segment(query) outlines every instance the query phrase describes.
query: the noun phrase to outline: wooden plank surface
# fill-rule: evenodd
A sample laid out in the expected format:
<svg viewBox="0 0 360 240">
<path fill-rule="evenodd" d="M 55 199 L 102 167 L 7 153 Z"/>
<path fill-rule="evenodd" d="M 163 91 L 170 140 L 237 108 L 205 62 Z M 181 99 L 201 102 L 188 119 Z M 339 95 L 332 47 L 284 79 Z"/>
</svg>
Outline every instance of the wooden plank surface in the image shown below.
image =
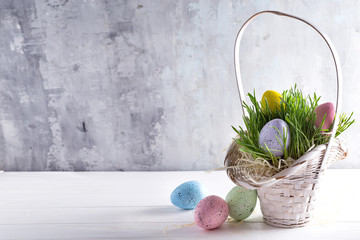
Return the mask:
<svg viewBox="0 0 360 240">
<path fill-rule="evenodd" d="M 193 211 L 187 211 L 179 209 L 171 205 L 169 198 L 171 191 L 178 185 L 185 181 L 194 180 L 201 181 L 207 188 L 207 193 L 225 197 L 227 193 L 234 185 L 227 177 L 224 172 L 213 172 L 209 174 L 202 172 L 83 172 L 79 173 L 67 172 L 10 172 L 0 173 L 0 239 L 157 239 L 161 238 L 178 239 L 196 239 L 200 238 L 217 239 L 224 239 L 224 236 L 246 239 L 280 239 L 288 238 L 297 239 L 360 239 L 360 191 L 357 185 L 360 181 L 360 170 L 327 170 L 319 194 L 315 216 L 311 224 L 305 228 L 295 229 L 281 229 L 270 227 L 263 223 L 259 203 L 252 216 L 242 223 L 236 223 L 226 222 L 221 228 L 211 231 L 206 231 L 194 225 L 179 227 L 193 222 Z"/>
</svg>

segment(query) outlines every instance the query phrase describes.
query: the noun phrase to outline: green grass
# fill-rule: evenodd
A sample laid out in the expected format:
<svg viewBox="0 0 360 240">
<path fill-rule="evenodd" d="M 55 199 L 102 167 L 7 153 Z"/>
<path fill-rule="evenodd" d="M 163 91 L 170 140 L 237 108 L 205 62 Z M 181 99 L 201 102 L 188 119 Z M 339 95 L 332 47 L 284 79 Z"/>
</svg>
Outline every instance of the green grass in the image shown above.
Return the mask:
<svg viewBox="0 0 360 240">
<path fill-rule="evenodd" d="M 330 138 L 330 133 L 332 126 L 328 129 L 322 129 L 325 117 L 320 127 L 315 127 L 314 123 L 316 118 L 315 109 L 318 105 L 320 98 L 314 92 L 313 96 L 304 96 L 301 90 L 297 89 L 296 84 L 292 89 L 283 91 L 279 108 L 275 111 L 271 111 L 267 103 L 264 106 L 255 98 L 255 90 L 253 94 L 247 93 L 250 99 L 251 105 L 243 103 L 249 115 L 243 118 L 245 125 L 245 129 L 240 126 L 238 129 L 232 127 L 238 135 L 236 139 L 241 151 L 251 154 L 255 158 L 261 158 L 269 161 L 272 165 L 277 166 L 280 158 L 271 153 L 267 146 L 264 150 L 259 144 L 259 134 L 264 125 L 271 120 L 278 118 L 283 120 L 289 125 L 290 131 L 290 144 L 288 148 L 283 150 L 284 154 L 281 158 L 286 159 L 289 157 L 297 159 L 303 155 L 310 147 L 320 145 L 328 142 Z M 350 125 L 354 123 L 352 119 L 353 113 L 348 117 L 344 114 L 340 115 L 338 128 L 336 133 L 336 137 L 346 130 Z M 285 146 L 287 136 L 282 138 L 277 140 L 283 143 L 280 145 Z"/>
</svg>

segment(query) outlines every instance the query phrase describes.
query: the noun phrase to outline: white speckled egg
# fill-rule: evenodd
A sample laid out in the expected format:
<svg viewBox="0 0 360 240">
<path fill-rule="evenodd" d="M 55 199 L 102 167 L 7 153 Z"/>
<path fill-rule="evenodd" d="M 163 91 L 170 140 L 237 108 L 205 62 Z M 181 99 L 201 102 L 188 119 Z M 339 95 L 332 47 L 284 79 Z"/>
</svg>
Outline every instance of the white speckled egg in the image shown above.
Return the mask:
<svg viewBox="0 0 360 240">
<path fill-rule="evenodd" d="M 261 130 L 259 136 L 259 143 L 262 148 L 265 149 L 265 144 L 275 156 L 280 157 L 283 155 L 283 143 L 282 138 L 286 135 L 287 139 L 286 143 L 286 147 L 287 149 L 290 143 L 290 131 L 289 127 L 287 123 L 281 119 L 273 119 L 264 125 L 264 126 Z M 280 144 L 279 142 L 277 139 L 280 139 Z"/>
<path fill-rule="evenodd" d="M 200 182 L 196 181 L 188 181 L 178 186 L 171 194 L 170 199 L 173 204 L 178 207 L 183 209 L 190 210 L 195 208 L 199 202 L 201 200 L 205 197 L 204 188 Z"/>
<path fill-rule="evenodd" d="M 229 208 L 229 215 L 233 218 L 237 220 L 243 220 L 250 216 L 254 210 L 256 205 L 257 199 L 257 191 L 255 190 L 250 190 L 240 186 L 235 186 L 227 195 L 225 199 Z"/>
</svg>

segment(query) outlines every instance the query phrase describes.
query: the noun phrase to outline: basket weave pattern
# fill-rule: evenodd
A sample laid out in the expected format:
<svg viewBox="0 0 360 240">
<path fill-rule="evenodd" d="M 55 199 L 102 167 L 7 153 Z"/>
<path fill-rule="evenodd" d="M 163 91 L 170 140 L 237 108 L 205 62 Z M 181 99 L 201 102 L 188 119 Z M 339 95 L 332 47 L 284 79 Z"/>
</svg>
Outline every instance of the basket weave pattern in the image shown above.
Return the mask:
<svg viewBox="0 0 360 240">
<path fill-rule="evenodd" d="M 257 188 L 264 220 L 267 224 L 278 227 L 298 227 L 303 226 L 308 223 L 312 216 L 314 205 L 319 184 L 320 176 L 323 172 L 321 170 L 321 163 L 324 157 L 326 150 L 326 145 L 320 145 L 311 151 L 306 157 L 311 156 L 311 158 L 304 158 L 300 159 L 287 169 L 288 172 L 295 168 L 294 173 L 288 175 L 281 172 L 265 183 L 271 186 L 265 186 L 259 187 L 263 184 L 251 182 L 242 172 L 247 170 L 239 168 L 227 169 L 227 173 L 229 177 L 235 184 L 252 188 Z M 337 139 L 331 149 L 330 155 L 327 162 L 325 163 L 325 167 L 329 166 L 333 161 L 341 160 L 345 158 L 347 154 L 347 150 L 340 140 Z M 225 166 L 236 166 L 235 162 L 239 159 L 237 154 L 227 154 L 225 161 Z M 232 153 L 235 151 L 240 151 L 236 143 L 230 146 L 228 153 Z"/>
</svg>

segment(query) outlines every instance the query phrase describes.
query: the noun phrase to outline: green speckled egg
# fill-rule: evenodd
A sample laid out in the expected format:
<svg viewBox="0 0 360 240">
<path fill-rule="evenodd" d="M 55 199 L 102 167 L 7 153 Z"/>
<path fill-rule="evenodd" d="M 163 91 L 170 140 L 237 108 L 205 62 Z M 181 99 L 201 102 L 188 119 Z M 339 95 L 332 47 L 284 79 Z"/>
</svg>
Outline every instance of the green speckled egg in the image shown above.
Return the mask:
<svg viewBox="0 0 360 240">
<path fill-rule="evenodd" d="M 229 215 L 233 218 L 237 220 L 243 220 L 250 216 L 253 211 L 255 208 L 257 200 L 257 191 L 255 190 L 249 190 L 244 188 L 240 186 L 235 186 L 227 195 L 225 199 L 229 208 Z"/>
</svg>

